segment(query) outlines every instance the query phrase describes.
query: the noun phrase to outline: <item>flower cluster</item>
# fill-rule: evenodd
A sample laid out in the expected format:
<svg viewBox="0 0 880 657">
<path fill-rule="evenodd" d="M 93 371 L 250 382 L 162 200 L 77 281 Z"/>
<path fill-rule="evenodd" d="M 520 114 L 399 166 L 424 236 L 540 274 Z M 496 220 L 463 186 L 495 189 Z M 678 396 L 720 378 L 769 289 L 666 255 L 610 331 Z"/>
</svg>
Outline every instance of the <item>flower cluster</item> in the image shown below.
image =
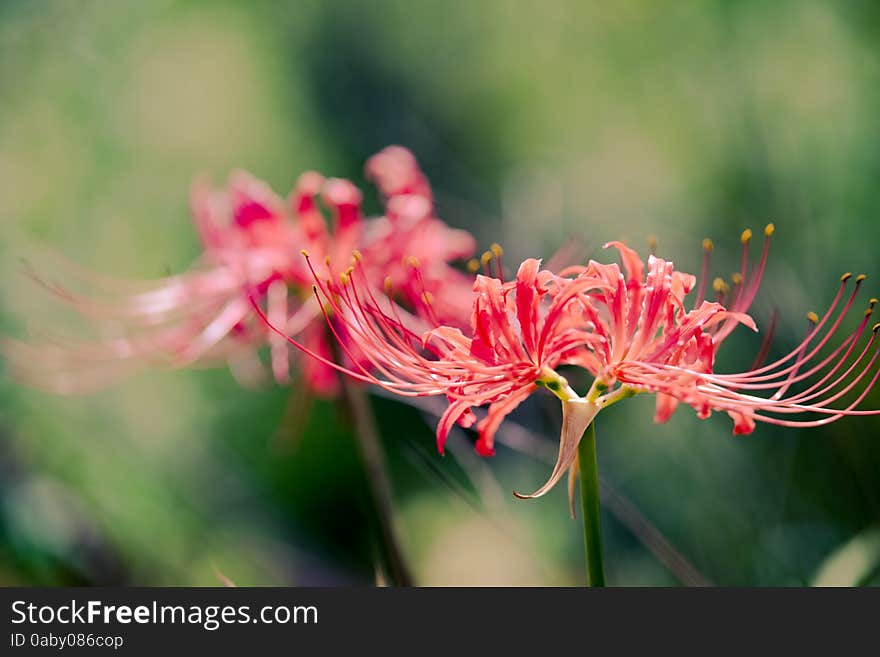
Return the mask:
<svg viewBox="0 0 880 657">
<path fill-rule="evenodd" d="M 577 446 L 583 432 L 602 408 L 639 393 L 657 393 L 656 421 L 666 421 L 679 403 L 689 404 L 704 419 L 714 411 L 725 411 L 734 419 L 734 434 L 751 433 L 757 420 L 785 426 L 818 426 L 846 416 L 880 413 L 857 409 L 878 378 L 876 337 L 880 324 L 866 330 L 876 299 L 872 299 L 859 324 L 827 355 L 822 350 L 841 328 L 856 299 L 864 275 L 856 277 L 853 292 L 845 296 L 851 275 L 842 276 L 840 289 L 822 318 L 810 313 L 811 328 L 803 342 L 784 357 L 735 375 L 714 372 L 717 350 L 738 324 L 758 330 L 748 311 L 758 291 L 766 265 L 774 226 L 764 229 L 764 244 L 758 263 L 750 269 L 749 248 L 752 231 L 742 233 L 742 265 L 731 286 L 717 278 L 713 284 L 716 300 L 706 300 L 711 242 L 705 240 L 702 278 L 676 270 L 672 262 L 650 255 L 645 263 L 635 251 L 618 241 L 605 245 L 618 250 L 622 266 L 594 261 L 553 272 L 542 268 L 540 260 L 528 259 L 521 264 L 514 280 L 505 281 L 501 270 L 474 278 L 469 323 L 464 327 L 436 321 L 421 332 L 408 323 L 390 294 L 379 298 L 373 294 L 366 258 L 357 253 L 347 271 L 336 277 L 315 276 L 317 294 L 332 316 L 344 326 L 350 365 L 335 364 L 288 335 L 290 342 L 328 365 L 401 396 L 445 395 L 449 403 L 437 426 L 437 445 L 441 453 L 452 426 L 477 427 L 477 452 L 492 455 L 494 435 L 505 417 L 540 386 L 549 390 L 563 401 L 563 425 L 557 464 L 547 483 L 527 498 L 543 495 L 567 472 L 575 472 Z M 578 395 L 557 369 L 565 364 L 581 367 L 591 374 L 594 381 L 585 395 Z M 478 423 L 473 408 L 488 405 L 487 414 Z"/>
<path fill-rule="evenodd" d="M 435 215 L 432 189 L 410 151 L 394 145 L 371 157 L 365 175 L 377 185 L 385 208 L 382 217 L 364 218 L 361 193 L 350 181 L 303 173 L 287 200 L 245 172 L 234 172 L 223 190 L 200 181 L 191 190 L 192 215 L 203 246 L 203 256 L 189 272 L 148 284 L 109 280 L 76 269 L 74 274 L 100 292 L 91 296 L 73 293 L 68 285 L 44 284 L 110 337 L 90 344 L 54 339 L 42 345 L 6 341 L 3 348 L 13 374 L 33 385 L 60 392 L 87 391 L 150 364 L 177 366 L 256 357 L 254 347 L 268 343 L 275 380 L 284 384 L 289 377 L 291 343 L 308 356 L 298 363 L 313 391 L 334 394 L 340 372 L 404 397 L 444 395 L 449 403 L 436 428 L 437 447 L 441 454 L 453 425 L 477 428 L 476 451 L 487 456 L 494 453 L 494 437 L 505 417 L 537 389 L 545 388 L 562 400 L 563 422 L 557 463 L 547 483 L 526 498 L 544 495 L 566 472 L 575 473 L 577 446 L 584 431 L 602 409 L 641 392 L 656 394 L 655 421 L 666 421 L 680 403 L 693 407 L 701 419 L 721 410 L 733 418 L 735 435 L 752 433 L 758 421 L 792 427 L 819 426 L 847 416 L 878 414 L 860 407 L 879 377 L 877 337 L 880 324 L 869 326 L 875 298 L 849 333 L 843 329 L 865 277 L 846 275 L 824 315 L 811 314 L 807 337 L 789 353 L 765 365 L 766 347 L 750 370 L 729 374 L 715 372 L 717 350 L 738 325 L 758 330 L 749 312 L 761 284 L 775 227 L 768 225 L 756 265 L 750 257 L 751 230 L 743 231 L 741 265 L 730 281 L 713 280 L 714 301 L 707 299 L 712 243 L 706 239 L 700 278 L 677 270 L 672 262 L 652 255 L 645 260 L 622 242 L 609 242 L 621 261 L 545 268 L 539 259 L 525 259 L 513 280 L 505 280 L 501 248 L 494 244 L 466 275 L 450 263 L 472 256 L 476 240 L 467 232 L 450 228 Z M 593 377 L 589 390 L 580 396 L 559 371 L 564 366 L 580 367 Z M 845 335 L 836 347 L 830 342 L 841 331 Z M 474 410 L 486 406 L 480 420 Z"/>
<path fill-rule="evenodd" d="M 225 188 L 215 189 L 205 180 L 197 180 L 190 193 L 192 217 L 203 248 L 202 256 L 188 272 L 151 282 L 114 280 L 70 265 L 65 266 L 64 283 L 53 283 L 36 273 L 33 277 L 90 322 L 99 339 L 87 343 L 53 335 L 39 341 L 4 340 L 3 353 L 13 376 L 30 385 L 55 392 L 83 392 L 102 387 L 147 366 L 178 367 L 229 361 L 239 378 L 252 382 L 262 370 L 254 347 L 269 342 L 273 377 L 281 384 L 289 380 L 290 348 L 280 337 L 255 317 L 250 303 L 255 299 L 272 323 L 327 359 L 333 353 L 319 303 L 312 294 L 313 273 L 301 256 L 303 249 L 312 254 L 320 273 L 329 274 L 357 248 L 369 258 L 370 284 L 381 290 L 388 280 L 403 295 L 397 300 L 418 315 L 432 298 L 431 315 L 438 321 L 455 321 L 469 306 L 471 279 L 449 263 L 472 256 L 476 243 L 468 232 L 452 229 L 435 216 L 431 189 L 411 152 L 393 145 L 370 158 L 365 174 L 378 185 L 386 208 L 385 215 L 366 219 L 361 210 L 362 194 L 351 182 L 308 172 L 300 176 L 292 193 L 284 200 L 265 183 L 242 171 L 232 172 Z M 308 385 L 319 394 L 333 395 L 339 382 L 335 372 L 318 360 L 303 358 L 299 364 Z M 88 293 L 75 292 L 76 284 L 87 287 Z"/>
</svg>

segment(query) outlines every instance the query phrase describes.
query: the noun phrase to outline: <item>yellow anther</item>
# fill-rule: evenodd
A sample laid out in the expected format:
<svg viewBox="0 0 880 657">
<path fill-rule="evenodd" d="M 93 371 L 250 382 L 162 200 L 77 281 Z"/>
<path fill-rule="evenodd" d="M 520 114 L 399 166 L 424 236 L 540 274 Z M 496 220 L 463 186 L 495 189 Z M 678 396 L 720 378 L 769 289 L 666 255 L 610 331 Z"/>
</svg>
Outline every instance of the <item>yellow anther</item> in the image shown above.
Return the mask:
<svg viewBox="0 0 880 657">
<path fill-rule="evenodd" d="M 343 286 L 347 286 L 350 282 L 350 278 L 348 274 L 344 272 L 340 274 L 340 281 Z"/>
<path fill-rule="evenodd" d="M 866 317 L 870 316 L 873 312 L 873 307 L 871 306 L 864 311 L 864 316 Z"/>
<path fill-rule="evenodd" d="M 471 273 L 475 273 L 479 270 L 480 266 L 480 262 L 475 258 L 473 258 L 468 261 L 467 266 L 467 270 Z"/>
<path fill-rule="evenodd" d="M 432 305 L 434 301 L 434 298 L 432 293 L 428 291 L 424 291 L 421 296 L 422 301 L 427 305 Z"/>
<path fill-rule="evenodd" d="M 309 258 L 310 256 L 309 252 L 305 249 L 303 249 L 302 248 L 301 253 L 304 257 Z"/>
<path fill-rule="evenodd" d="M 872 330 L 874 333 L 878 332 L 879 329 L 880 331 L 880 323 L 878 323 L 873 326 Z"/>
<path fill-rule="evenodd" d="M 869 301 L 869 303 L 872 307 L 878 303 L 878 299 L 876 298 L 871 298 Z"/>
<path fill-rule="evenodd" d="M 851 272 L 847 272 L 840 277 L 840 281 L 843 282 L 849 281 L 847 280 L 852 277 L 852 273 Z"/>
<path fill-rule="evenodd" d="M 736 273 L 731 274 L 731 280 L 734 285 L 740 285 L 742 284 L 743 280 L 742 274 L 738 272 L 734 272 Z"/>
<path fill-rule="evenodd" d="M 714 247 L 712 240 L 708 238 L 704 238 L 702 242 L 703 249 L 706 251 L 712 251 Z"/>
<path fill-rule="evenodd" d="M 752 236 L 752 230 L 750 229 L 745 229 L 741 234 L 741 242 L 744 244 L 750 241 L 750 240 Z"/>
<path fill-rule="evenodd" d="M 866 275 L 865 274 L 861 274 L 856 277 L 856 284 L 858 284 L 865 280 L 866 279 Z"/>
<path fill-rule="evenodd" d="M 490 250 L 496 258 L 501 258 L 503 254 L 503 249 L 498 243 L 494 243 L 490 246 Z"/>
<path fill-rule="evenodd" d="M 420 267 L 420 262 L 418 258 L 414 256 L 410 255 L 403 258 L 403 262 L 404 266 L 409 266 L 415 269 Z"/>
<path fill-rule="evenodd" d="M 354 250 L 352 254 L 352 257 L 355 262 L 359 262 L 363 259 L 362 253 L 358 250 Z"/>
<path fill-rule="evenodd" d="M 716 277 L 713 282 L 713 288 L 716 293 L 723 293 L 728 291 L 729 287 L 722 277 Z"/>
<path fill-rule="evenodd" d="M 765 236 L 769 238 L 774 233 L 775 229 L 775 227 L 773 223 L 769 223 L 764 227 L 764 232 Z"/>
<path fill-rule="evenodd" d="M 327 267 L 329 267 L 331 262 L 330 257 L 329 255 L 326 255 L 324 259 L 324 262 Z"/>
<path fill-rule="evenodd" d="M 384 286 L 386 293 L 390 295 L 392 291 L 393 284 L 392 280 L 390 276 L 387 276 L 384 280 Z"/>
<path fill-rule="evenodd" d="M 481 262 L 483 266 L 484 266 L 488 265 L 491 261 L 493 256 L 491 252 L 489 251 L 485 251 L 482 255 L 480 259 Z"/>
<path fill-rule="evenodd" d="M 651 252 L 655 251 L 658 245 L 658 238 L 654 235 L 649 235 L 647 239 L 648 247 Z"/>
<path fill-rule="evenodd" d="M 815 312 L 811 311 L 807 313 L 806 317 L 811 323 L 816 324 L 817 324 L 819 320 L 818 316 Z"/>
</svg>

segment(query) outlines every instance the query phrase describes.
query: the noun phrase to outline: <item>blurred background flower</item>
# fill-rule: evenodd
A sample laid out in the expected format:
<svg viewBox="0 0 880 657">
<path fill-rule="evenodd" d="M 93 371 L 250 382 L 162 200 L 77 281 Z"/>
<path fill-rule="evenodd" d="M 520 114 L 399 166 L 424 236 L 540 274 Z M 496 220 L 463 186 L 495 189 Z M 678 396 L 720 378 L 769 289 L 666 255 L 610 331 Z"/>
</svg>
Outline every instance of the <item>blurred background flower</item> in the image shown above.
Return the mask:
<svg viewBox="0 0 880 657">
<path fill-rule="evenodd" d="M 361 173 L 366 157 L 395 142 L 413 149 L 433 187 L 439 217 L 473 232 L 481 245 L 502 242 L 508 263 L 551 254 L 572 236 L 593 256 L 605 241 L 622 238 L 641 248 L 650 233 L 663 236 L 657 251 L 685 271 L 698 272 L 704 234 L 717 243 L 715 266 L 733 272 L 740 230 L 775 221 L 778 235 L 767 280 L 752 310 L 760 326 L 780 310 L 775 354 L 786 353 L 804 334 L 803 313 L 827 306 L 845 269 L 868 274 L 867 292 L 876 296 L 880 160 L 880 13 L 871 2 L 615 3 L 404 2 L 231 2 L 77 3 L 10 1 L 0 5 L 0 317 L 5 334 L 54 321 L 53 304 L 22 276 L 21 258 L 46 245 L 91 268 L 121 277 L 154 278 L 183 270 L 200 251 L 187 214 L 187 188 L 195 173 L 206 171 L 216 179 L 241 166 L 283 191 L 309 168 L 353 180 L 366 192 L 365 209 L 375 215 L 381 204 Z M 112 583 L 217 585 L 217 570 L 240 585 L 367 583 L 375 577 L 361 477 L 346 421 L 325 401 L 307 402 L 301 384 L 242 391 L 225 369 L 149 373 L 91 397 L 54 398 L 0 381 L 0 584 Z M 684 411 L 655 428 L 651 399 L 635 399 L 606 413 L 598 436 L 605 508 L 606 565 L 609 584 L 879 584 L 880 452 L 876 418 L 855 418 L 808 432 L 763 426 L 751 436 L 731 438 L 726 418 L 702 422 Z M 434 452 L 432 408 L 414 409 L 380 397 L 374 401 L 393 476 L 403 534 L 418 581 L 425 584 L 579 584 L 581 537 L 568 519 L 562 489 L 537 502 L 516 502 L 509 491 L 546 476 L 546 448 L 554 449 L 559 419 L 537 396 L 517 410 L 489 462 L 472 455 L 473 435 L 455 430 L 442 460 Z M 728 340 L 718 371 L 752 360 L 761 338 L 740 330 Z"/>
</svg>

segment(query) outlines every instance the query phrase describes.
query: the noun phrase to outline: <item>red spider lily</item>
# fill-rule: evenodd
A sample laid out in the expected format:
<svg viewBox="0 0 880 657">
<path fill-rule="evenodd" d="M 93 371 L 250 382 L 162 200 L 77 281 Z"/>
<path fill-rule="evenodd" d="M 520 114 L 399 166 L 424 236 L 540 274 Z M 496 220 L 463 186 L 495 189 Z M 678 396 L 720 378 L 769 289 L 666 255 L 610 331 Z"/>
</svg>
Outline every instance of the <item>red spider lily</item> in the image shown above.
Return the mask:
<svg viewBox="0 0 880 657">
<path fill-rule="evenodd" d="M 250 299 L 256 299 L 273 322 L 325 357 L 331 354 L 321 310 L 311 291 L 314 274 L 299 255 L 304 248 L 315 256 L 319 270 L 326 273 L 358 247 L 368 253 L 377 266 L 371 268 L 371 283 L 380 288 L 388 276 L 401 291 L 419 286 L 426 297 L 441 287 L 452 290 L 469 288 L 470 280 L 448 264 L 450 259 L 471 256 L 474 241 L 466 232 L 453 230 L 434 216 L 430 188 L 409 150 L 392 146 L 370 160 L 367 174 L 377 179 L 388 204 L 386 216 L 366 220 L 361 213 L 361 192 L 348 180 L 326 179 L 314 172 L 303 174 L 286 202 L 265 184 L 244 172 L 233 172 L 225 189 L 215 189 L 202 180 L 193 185 L 191 200 L 193 218 L 204 252 L 194 267 L 186 273 L 148 283 L 108 279 L 68 265 L 63 285 L 43 282 L 43 276 L 33 276 L 92 323 L 101 338 L 93 343 L 69 341 L 54 335 L 37 345 L 5 339 L 2 348 L 14 377 L 33 386 L 56 392 L 82 392 L 102 387 L 149 365 L 178 367 L 229 360 L 234 372 L 251 380 L 260 369 L 254 348 L 269 341 L 274 378 L 284 384 L 289 378 L 289 350 L 285 341 L 252 316 Z M 311 389 L 326 396 L 336 393 L 337 373 L 316 359 L 301 360 L 305 380 Z M 462 313 L 446 302 L 436 314 L 448 318 Z M 420 267 L 402 264 L 400 253 L 420 257 Z M 82 293 L 71 290 L 78 282 L 90 289 Z M 329 225 L 323 210 L 331 212 Z"/>
<path fill-rule="evenodd" d="M 200 258 L 189 272 L 150 282 L 117 280 L 68 266 L 62 285 L 45 281 L 36 273 L 34 277 L 88 320 L 102 338 L 92 343 L 74 342 L 52 335 L 40 345 L 6 341 L 3 346 L 14 376 L 28 384 L 55 392 L 83 392 L 104 386 L 149 365 L 181 366 L 227 360 L 239 363 L 247 348 L 266 335 L 263 327 L 250 319 L 249 293 L 267 302 L 270 316 L 297 334 L 319 313 L 315 303 L 307 297 L 288 314 L 286 284 L 303 279 L 303 268 L 291 255 L 307 239 L 304 227 L 291 218 L 287 205 L 268 186 L 242 170 L 230 175 L 226 189 L 214 189 L 204 180 L 196 181 L 191 190 L 192 216 L 204 250 Z M 287 354 L 277 348 L 273 350 L 273 371 L 281 381 L 286 377 Z M 86 292 L 73 291 L 84 286 Z M 304 177 L 303 183 L 315 182 Z"/>
<path fill-rule="evenodd" d="M 503 282 L 497 278 L 479 275 L 474 282 L 470 338 L 457 327 L 439 324 L 419 334 L 391 300 L 374 296 L 362 255 L 357 254 L 351 267 L 337 278 L 324 279 L 316 275 L 319 290 L 333 318 L 340 318 L 347 335 L 341 346 L 357 345 L 365 360 L 351 357 L 356 367 L 334 366 L 352 376 L 404 396 L 445 395 L 450 403 L 437 428 L 437 447 L 442 453 L 449 430 L 456 422 L 469 427 L 476 420 L 470 408 L 489 404 L 489 415 L 478 424 L 477 451 L 485 455 L 493 454 L 493 437 L 502 419 L 541 384 L 567 399 L 578 397 L 554 368 L 567 364 L 583 364 L 586 346 L 603 338 L 584 329 L 579 292 L 604 288 L 602 280 L 584 274 L 568 288 L 553 283 L 564 280 L 546 271 L 539 271 L 540 261 L 531 259 L 521 264 L 515 281 Z M 288 338 L 294 345 L 325 361 L 294 338 Z"/>
<path fill-rule="evenodd" d="M 755 328 L 746 312 L 754 299 L 766 264 L 773 227 L 771 223 L 765 230 L 765 241 L 759 264 L 751 275 L 748 271 L 748 246 L 752 231 L 742 233 L 743 253 L 741 271 L 733 277 L 736 289 L 730 304 L 731 310 L 722 312 L 720 304 L 702 301 L 700 307 L 685 314 L 680 307 L 673 322 L 666 321 L 655 327 L 648 321 L 640 322 L 624 357 L 605 361 L 596 378 L 599 386 L 619 384 L 636 392 L 647 391 L 659 393 L 656 421 L 667 420 L 679 400 L 694 406 L 701 418 L 707 418 L 713 409 L 726 411 L 734 420 L 734 434 L 748 434 L 754 430 L 756 421 L 792 427 L 820 426 L 849 415 L 875 415 L 879 410 L 858 410 L 857 406 L 864 400 L 877 380 L 878 374 L 869 375 L 878 357 L 874 342 L 880 325 L 865 333 L 877 299 L 871 299 L 859 323 L 830 354 L 822 354 L 823 349 L 842 326 L 857 297 L 864 275 L 856 276 L 854 288 L 844 303 L 846 287 L 852 276 L 842 275 L 839 289 L 822 319 L 810 312 L 811 328 L 804 340 L 787 355 L 769 364 L 736 374 L 718 374 L 713 371 L 715 355 L 719 346 L 739 322 Z M 638 299 L 641 273 L 630 270 L 628 281 L 630 302 Z M 711 243 L 706 243 L 702 283 L 696 300 L 699 304 L 704 291 Z M 715 288 L 721 298 L 731 290 L 716 280 Z M 835 404 L 851 393 L 856 397 L 842 407 Z M 814 414 L 819 417 L 809 419 L 787 419 L 794 415 Z M 652 272 L 661 261 L 648 259 Z M 799 383 L 810 383 L 805 389 L 793 392 Z M 645 281 L 645 289 L 652 286 L 650 272 Z M 614 331 L 617 327 L 613 322 L 602 329 Z M 632 261 L 633 253 L 624 257 Z"/>
<path fill-rule="evenodd" d="M 658 392 L 657 421 L 667 420 L 677 402 L 691 404 L 704 419 L 714 410 L 727 411 L 734 420 L 734 434 L 751 433 L 756 421 L 792 426 L 818 426 L 848 415 L 879 414 L 880 410 L 857 410 L 878 378 L 876 336 L 879 324 L 865 335 L 874 300 L 855 329 L 828 355 L 819 355 L 849 313 L 864 276 L 857 277 L 854 291 L 843 301 L 850 275 L 842 277 L 839 291 L 822 318 L 810 315 L 814 325 L 803 342 L 784 358 L 739 374 L 714 373 L 716 349 L 739 323 L 757 330 L 747 311 L 755 297 L 765 268 L 773 226 L 767 225 L 763 250 L 755 271 L 748 270 L 750 231 L 743 232 L 742 270 L 734 277 L 735 291 L 716 280 L 717 301 L 704 300 L 711 242 L 705 242 L 704 273 L 691 308 L 684 301 L 697 284 L 696 277 L 675 270 L 672 263 L 651 255 L 645 264 L 635 251 L 618 242 L 608 243 L 620 252 L 625 274 L 618 265 L 591 262 L 555 273 L 541 269 L 539 260 L 525 260 L 513 282 L 479 275 L 474 283 L 470 334 L 450 325 L 436 325 L 419 334 L 402 319 L 391 300 L 373 296 L 360 256 L 339 278 L 316 278 L 321 299 L 345 328 L 346 340 L 364 355 L 353 367 L 334 366 L 352 376 L 403 396 L 445 395 L 450 403 L 436 429 L 440 453 L 454 423 L 468 427 L 476 420 L 471 408 L 488 404 L 488 415 L 478 423 L 477 451 L 485 456 L 493 453 L 493 437 L 503 419 L 539 386 L 547 387 L 563 401 L 563 425 L 558 460 L 548 482 L 527 498 L 546 494 L 566 472 L 575 472 L 577 447 L 584 430 L 601 409 L 640 392 Z M 562 365 L 577 365 L 589 371 L 595 379 L 587 394 L 581 398 L 555 370 Z M 818 419 L 788 419 L 794 414 L 819 414 Z M 814 381 L 795 393 L 797 383 Z M 310 351 L 296 339 L 289 339 L 295 346 Z M 730 295 L 729 309 L 721 303 Z M 847 395 L 855 398 L 841 405 Z"/>
</svg>

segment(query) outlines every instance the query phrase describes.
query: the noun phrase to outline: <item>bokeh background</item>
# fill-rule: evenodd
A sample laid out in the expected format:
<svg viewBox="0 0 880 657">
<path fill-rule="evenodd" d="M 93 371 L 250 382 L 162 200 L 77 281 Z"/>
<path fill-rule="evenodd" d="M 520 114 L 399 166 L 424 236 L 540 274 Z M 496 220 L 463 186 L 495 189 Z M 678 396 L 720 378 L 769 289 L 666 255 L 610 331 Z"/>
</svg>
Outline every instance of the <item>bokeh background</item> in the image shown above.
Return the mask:
<svg viewBox="0 0 880 657">
<path fill-rule="evenodd" d="M 605 240 L 623 238 L 643 249 L 649 234 L 659 236 L 659 251 L 687 271 L 698 270 L 701 238 L 714 237 L 717 273 L 734 271 L 741 229 L 775 221 L 778 236 L 755 314 L 761 325 L 778 309 L 777 353 L 796 343 L 805 331 L 804 313 L 827 305 L 843 270 L 864 271 L 876 288 L 880 166 L 880 13 L 874 2 L 488 2 L 408 0 L 372 2 L 4 2 L 0 11 L 0 319 L 10 335 L 53 314 L 22 273 L 21 258 L 46 245 L 91 268 L 117 276 L 151 278 L 183 270 L 199 253 L 187 210 L 187 185 L 201 171 L 222 179 L 231 168 L 244 167 L 285 193 L 306 168 L 363 182 L 362 162 L 385 145 L 399 142 L 415 151 L 436 190 L 440 217 L 474 232 L 482 245 L 501 241 L 509 264 L 525 256 L 548 256 L 573 237 L 595 256 Z M 0 584 L 218 585 L 220 573 L 240 585 L 372 584 L 376 575 L 363 481 L 348 423 L 331 402 L 307 400 L 302 387 L 242 390 L 225 369 L 152 372 L 92 396 L 60 398 L 29 391 L 0 376 Z M 682 408 L 666 426 L 652 425 L 652 400 L 637 398 L 603 413 L 598 428 L 608 580 L 614 585 L 670 585 L 705 582 L 727 585 L 879 584 L 880 575 L 880 423 L 859 417 L 807 432 L 762 426 L 750 437 L 734 437 L 724 415 L 701 421 Z M 512 425 L 494 460 L 472 454 L 472 436 L 460 430 L 444 459 L 434 453 L 432 419 L 394 401 L 374 398 L 393 480 L 397 520 L 418 581 L 423 584 L 574 585 L 583 580 L 580 528 L 567 515 L 564 485 L 539 501 L 516 501 L 509 491 L 535 486 L 547 476 L 559 420 L 553 401 L 536 395 L 513 419 L 534 432 L 525 436 Z M 719 370 L 748 366 L 760 339 L 746 334 L 726 344 Z"/>
</svg>

